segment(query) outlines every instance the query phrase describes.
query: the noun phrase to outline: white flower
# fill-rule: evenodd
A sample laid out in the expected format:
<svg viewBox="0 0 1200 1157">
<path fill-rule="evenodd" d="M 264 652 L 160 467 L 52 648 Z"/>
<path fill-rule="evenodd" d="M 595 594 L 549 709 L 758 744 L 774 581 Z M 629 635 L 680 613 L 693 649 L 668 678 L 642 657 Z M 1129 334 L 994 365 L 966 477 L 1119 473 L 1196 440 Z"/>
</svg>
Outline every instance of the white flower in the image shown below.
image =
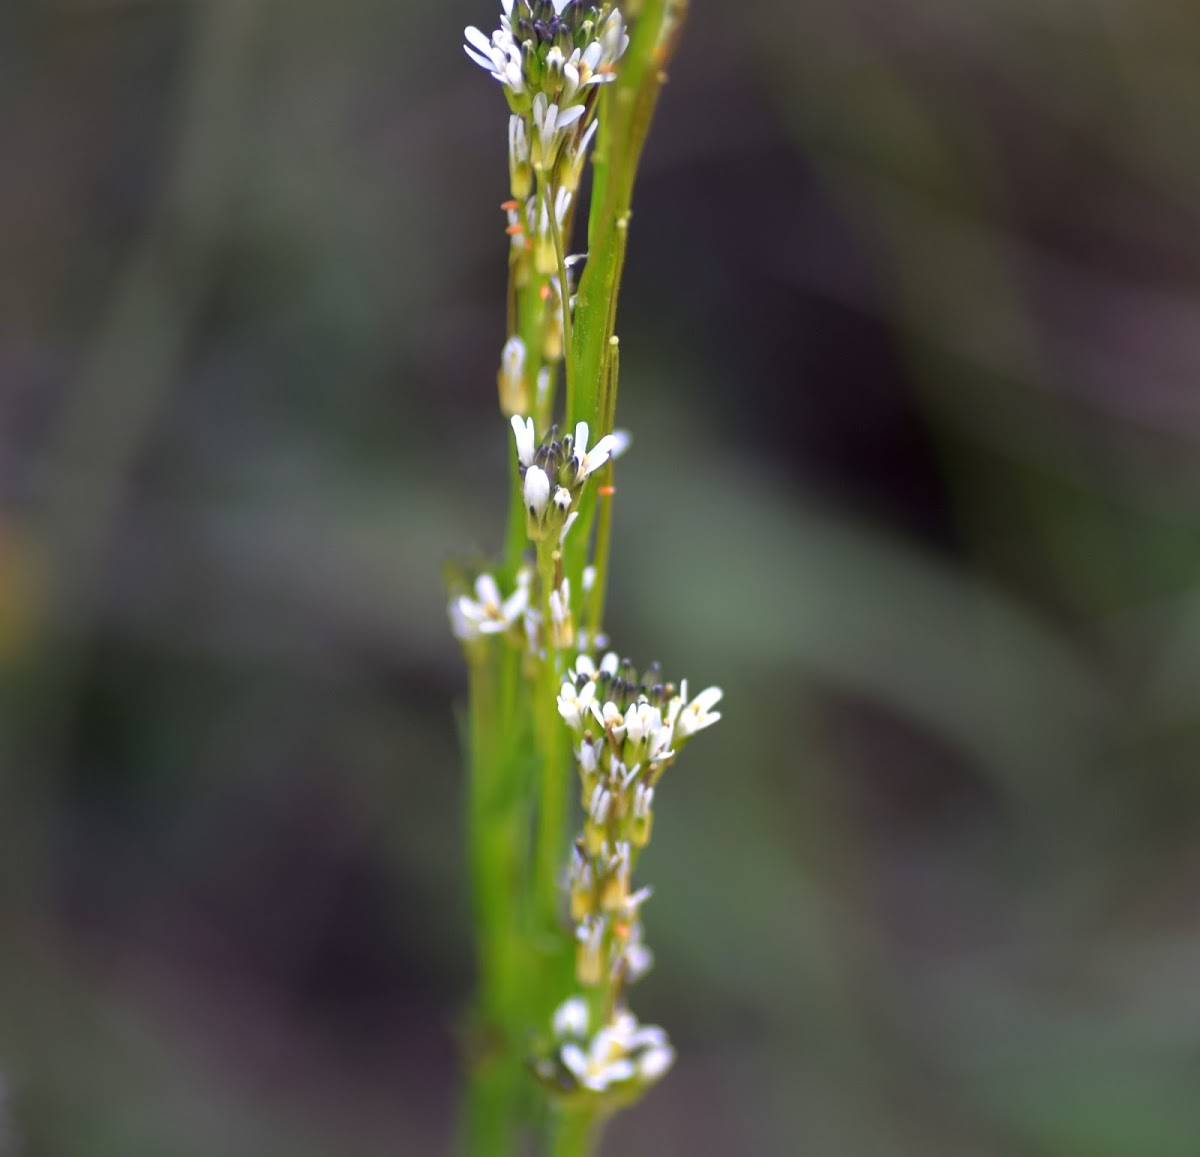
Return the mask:
<svg viewBox="0 0 1200 1157">
<path fill-rule="evenodd" d="M 625 736 L 624 719 L 618 707 L 613 702 L 607 702 L 602 706 L 594 700 L 591 704 L 592 714 L 605 730 L 611 734 L 617 743 L 623 742 Z"/>
<path fill-rule="evenodd" d="M 628 790 L 640 773 L 643 765 L 638 763 L 627 769 L 625 764 L 614 758 L 612 761 L 611 774 L 618 779 L 622 790 Z"/>
<path fill-rule="evenodd" d="M 591 143 L 599 127 L 599 121 L 596 117 L 585 130 L 579 140 L 567 150 L 565 165 L 559 173 L 563 188 L 573 193 L 577 190 L 582 178 L 583 170 Z"/>
<path fill-rule="evenodd" d="M 564 543 L 566 538 L 579 516 L 579 511 L 569 514 L 559 534 L 559 543 L 560 547 Z"/>
<path fill-rule="evenodd" d="M 584 741 L 575 753 L 580 769 L 585 775 L 591 775 L 597 771 L 599 764 L 599 758 L 603 749 L 604 739 L 591 742 Z"/>
<path fill-rule="evenodd" d="M 569 1037 L 583 1037 L 587 1035 L 589 1022 L 589 1009 L 586 1001 L 580 997 L 572 997 L 559 1006 L 553 1017 L 553 1028 L 556 1036 L 560 1038 Z"/>
<path fill-rule="evenodd" d="M 610 67 L 623 56 L 629 45 L 630 39 L 619 10 L 614 9 L 601 30 L 598 38 L 602 48 L 602 60 L 599 67 Z"/>
<path fill-rule="evenodd" d="M 596 1036 L 586 1054 L 580 1046 L 573 1044 L 564 1045 L 561 1054 L 562 1062 L 583 1087 L 595 1092 L 603 1092 L 611 1085 L 626 1081 L 636 1075 L 636 1065 L 620 1052 L 619 1045 L 610 1030 L 601 1030 Z"/>
<path fill-rule="evenodd" d="M 599 669 L 602 674 L 615 675 L 620 665 L 620 660 L 617 653 L 610 651 L 603 656 Z"/>
<path fill-rule="evenodd" d="M 480 638 L 480 632 L 475 622 L 463 614 L 458 599 L 453 599 L 448 606 L 448 611 L 453 635 L 463 642 L 470 642 Z"/>
<path fill-rule="evenodd" d="M 626 897 L 622 909 L 622 916 L 626 919 L 638 919 L 640 908 L 651 896 L 654 890 L 650 887 L 644 887 Z"/>
<path fill-rule="evenodd" d="M 503 347 L 498 381 L 501 404 L 508 413 L 528 406 L 528 401 L 525 377 L 526 351 L 525 343 L 520 337 L 514 336 L 507 341 Z M 517 418 L 514 413 L 514 431 Z"/>
<path fill-rule="evenodd" d="M 615 429 L 610 436 L 613 440 L 609 455 L 610 459 L 614 461 L 623 455 L 628 449 L 632 441 L 632 437 L 629 431 L 622 429 Z"/>
<path fill-rule="evenodd" d="M 543 520 L 550 496 L 550 479 L 541 467 L 534 465 L 527 469 L 524 482 L 523 494 L 525 507 L 532 518 L 540 525 Z"/>
<path fill-rule="evenodd" d="M 511 114 L 509 122 L 509 140 L 510 162 L 514 164 L 521 163 L 528 163 L 530 156 L 530 145 L 526 119 L 518 114 Z"/>
<path fill-rule="evenodd" d="M 611 811 L 613 800 L 612 793 L 598 784 L 594 790 L 589 805 L 589 818 L 596 827 L 603 827 L 607 820 Z"/>
<path fill-rule="evenodd" d="M 549 597 L 549 607 L 552 622 L 559 628 L 570 618 L 570 589 L 569 578 L 564 577 L 560 587 L 552 591 Z"/>
<path fill-rule="evenodd" d="M 503 600 L 495 580 L 490 574 L 484 573 L 477 578 L 475 586 L 476 599 L 472 600 L 467 595 L 460 596 L 451 609 L 452 626 L 456 635 L 465 640 L 481 635 L 500 633 L 508 629 L 525 611 L 528 604 L 528 582 L 518 584 L 517 588 L 508 599 Z"/>
<path fill-rule="evenodd" d="M 577 424 L 573 447 L 573 457 L 576 464 L 577 479 L 581 481 L 607 462 L 617 441 L 612 434 L 602 437 L 588 453 L 587 446 L 590 430 L 587 422 L 581 422 Z"/>
<path fill-rule="evenodd" d="M 649 817 L 652 807 L 655 789 L 644 784 L 638 784 L 635 790 L 632 808 L 632 814 L 635 819 L 644 819 Z"/>
<path fill-rule="evenodd" d="M 528 468 L 532 466 L 536 447 L 536 439 L 534 421 L 532 417 L 524 418 L 514 414 L 510 421 L 514 434 L 518 459 L 521 465 Z M 520 349 L 522 373 L 523 371 L 525 350 L 522 342 Z M 506 354 L 513 341 L 520 342 L 520 338 L 514 338 L 505 348 Z"/>
<path fill-rule="evenodd" d="M 584 568 L 582 576 L 583 592 L 591 592 L 594 586 L 596 577 L 596 568 L 592 564 Z"/>
<path fill-rule="evenodd" d="M 464 34 L 468 43 L 464 45 L 464 49 L 470 58 L 508 88 L 516 95 L 525 92 L 525 85 L 520 47 L 516 43 L 505 16 L 502 20 L 502 28 L 493 34 L 490 40 L 483 32 L 472 26 L 467 27 Z"/>
<path fill-rule="evenodd" d="M 644 701 L 638 703 L 625 714 L 626 734 L 630 742 L 638 744 L 655 732 L 662 730 L 662 721 L 660 709 Z"/>
<path fill-rule="evenodd" d="M 625 968 L 625 978 L 631 984 L 643 976 L 652 968 L 654 959 L 652 951 L 646 946 L 642 938 L 642 930 L 640 922 L 634 924 L 624 948 L 623 957 Z"/>
<path fill-rule="evenodd" d="M 593 680 L 596 675 L 596 667 L 590 655 L 586 654 L 578 654 L 574 669 L 577 674 Z M 585 591 L 589 589 L 587 583 L 585 570 L 584 587 Z"/>
<path fill-rule="evenodd" d="M 591 682 L 586 683 L 582 691 L 577 692 L 574 684 L 568 681 L 563 683 L 557 699 L 558 711 L 568 726 L 578 733 L 583 733 L 585 721 L 594 705 L 595 691 L 595 684 Z"/>
<path fill-rule="evenodd" d="M 680 710 L 674 724 L 674 734 L 683 740 L 716 722 L 721 718 L 721 714 L 710 710 L 722 698 L 723 692 L 716 686 L 708 688 L 695 697 L 687 706 Z M 682 698 L 686 698 L 686 682 L 682 686 Z"/>
<path fill-rule="evenodd" d="M 535 131 L 533 154 L 535 169 L 539 163 L 549 170 L 555 162 L 560 143 L 567 132 L 586 112 L 583 104 L 564 109 L 549 100 L 544 92 L 540 92 L 533 98 L 532 117 Z"/>
</svg>

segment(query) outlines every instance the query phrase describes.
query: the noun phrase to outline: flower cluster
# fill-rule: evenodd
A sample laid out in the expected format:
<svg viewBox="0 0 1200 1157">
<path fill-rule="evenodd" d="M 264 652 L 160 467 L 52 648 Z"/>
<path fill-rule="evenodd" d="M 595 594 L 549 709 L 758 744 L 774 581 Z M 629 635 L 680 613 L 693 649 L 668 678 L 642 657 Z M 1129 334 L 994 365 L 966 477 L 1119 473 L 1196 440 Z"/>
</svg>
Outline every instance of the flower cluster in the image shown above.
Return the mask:
<svg viewBox="0 0 1200 1157">
<path fill-rule="evenodd" d="M 533 249 L 535 268 L 543 277 L 557 270 L 552 224 L 563 237 L 589 148 L 597 130 L 596 99 L 600 87 L 616 78 L 616 65 L 630 43 L 621 12 L 607 4 L 588 4 L 578 0 L 504 0 L 500 26 L 490 37 L 474 26 L 465 29 L 467 55 L 502 84 L 510 107 L 508 139 L 511 200 L 505 204 L 515 245 Z"/>
<path fill-rule="evenodd" d="M 504 86 L 510 106 L 515 115 L 531 112 L 539 95 L 563 111 L 588 105 L 592 89 L 613 79 L 616 63 L 628 48 L 629 38 L 620 11 L 607 4 L 588 4 L 578 0 L 503 0 L 500 27 L 489 37 L 475 26 L 465 29 L 465 52 Z"/>
<path fill-rule="evenodd" d="M 558 694 L 557 707 L 574 738 L 585 822 L 573 850 L 569 872 L 570 914 L 576 928 L 576 981 L 586 989 L 604 989 L 612 994 L 611 1006 L 617 1009 L 623 988 L 649 970 L 653 958 L 643 942 L 640 912 L 652 890 L 633 888 L 632 875 L 636 857 L 651 839 L 655 793 L 662 775 L 691 736 L 721 719 L 714 709 L 723 694 L 714 686 L 689 699 L 686 680 L 677 687 L 662 681 L 660 668 L 654 663 L 640 676 L 630 663 L 609 652 L 597 665 L 589 655 L 580 655 Z M 602 1034 L 617 1027 L 629 1013 L 615 1012 L 616 1019 L 602 1029 L 588 1052 L 570 1054 L 588 1058 L 587 1073 L 597 1078 L 628 1055 L 610 1048 L 612 1038 Z M 567 1058 L 564 1048 L 562 1063 L 590 1088 Z M 664 1038 L 655 1042 L 669 1049 Z"/>
<path fill-rule="evenodd" d="M 573 436 L 569 434 L 558 440 L 553 427 L 538 445 L 533 419 L 515 415 L 511 418 L 521 479 L 528 537 L 536 542 L 565 538 L 577 516 L 578 503 L 587 478 L 626 447 L 628 438 L 618 433 L 604 435 L 588 450 L 590 431 L 588 422 L 578 422 Z"/>
<path fill-rule="evenodd" d="M 566 1094 L 603 1095 L 636 1094 L 662 1077 L 672 1066 L 676 1055 L 663 1030 L 656 1026 L 641 1026 L 633 1014 L 623 1009 L 593 1035 L 589 1033 L 591 1016 L 587 1002 L 580 997 L 571 997 L 557 1009 L 553 1018 L 555 1049 L 552 1059 L 541 1062 L 537 1069 L 538 1076 L 558 1092 Z"/>
</svg>

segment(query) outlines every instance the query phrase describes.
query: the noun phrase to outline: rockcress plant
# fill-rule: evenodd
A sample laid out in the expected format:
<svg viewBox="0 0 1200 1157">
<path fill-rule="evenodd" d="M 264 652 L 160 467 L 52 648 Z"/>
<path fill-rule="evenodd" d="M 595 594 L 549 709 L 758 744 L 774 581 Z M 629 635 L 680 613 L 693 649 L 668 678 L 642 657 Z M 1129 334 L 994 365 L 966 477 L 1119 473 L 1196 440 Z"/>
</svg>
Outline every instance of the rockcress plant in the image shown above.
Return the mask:
<svg viewBox="0 0 1200 1157">
<path fill-rule="evenodd" d="M 502 0 L 500 27 L 489 36 L 473 26 L 465 31 L 467 55 L 500 83 L 508 103 L 509 199 L 503 202 L 509 244 L 508 335 L 500 355 L 499 402 L 513 432 L 508 525 L 502 557 L 472 574 L 451 568 L 449 618 L 469 664 L 469 703 L 465 732 L 469 773 L 468 822 L 480 987 L 468 1036 L 468 1095 L 463 1144 L 468 1154 L 516 1153 L 530 1131 L 545 1129 L 549 1153 L 589 1153 L 605 1118 L 636 1100 L 668 1071 L 676 1056 L 663 1028 L 641 1025 L 628 1006 L 628 990 L 654 960 L 644 940 L 642 912 L 652 890 L 633 882 L 639 855 L 650 841 L 660 780 L 695 734 L 719 720 L 715 686 L 689 698 L 687 682 L 668 683 L 655 663 L 641 672 L 607 648 L 603 622 L 612 521 L 613 463 L 629 447 L 629 435 L 612 429 L 619 374 L 619 345 L 614 329 L 634 178 L 658 93 L 685 11 L 685 2 L 650 0 L 618 7 L 571 0 Z M 586 254 L 570 254 L 578 192 L 589 155 L 593 168 Z M 572 754 L 584 819 L 572 842 L 566 828 Z"/>
</svg>

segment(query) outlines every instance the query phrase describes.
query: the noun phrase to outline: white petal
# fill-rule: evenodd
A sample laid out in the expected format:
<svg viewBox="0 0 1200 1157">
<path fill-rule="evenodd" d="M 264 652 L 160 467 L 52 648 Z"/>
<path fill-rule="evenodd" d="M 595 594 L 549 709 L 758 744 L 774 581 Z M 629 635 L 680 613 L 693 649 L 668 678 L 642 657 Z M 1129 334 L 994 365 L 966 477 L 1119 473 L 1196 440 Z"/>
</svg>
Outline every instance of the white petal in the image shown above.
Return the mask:
<svg viewBox="0 0 1200 1157">
<path fill-rule="evenodd" d="M 469 45 L 464 45 L 464 50 L 471 59 L 491 73 L 494 73 L 496 65 L 490 56 L 485 57 L 475 51 Z"/>
<path fill-rule="evenodd" d="M 675 1059 L 675 1052 L 668 1044 L 648 1049 L 639 1059 L 637 1069 L 640 1079 L 647 1082 L 659 1080 L 671 1067 Z"/>
<path fill-rule="evenodd" d="M 627 1059 L 620 1059 L 606 1066 L 591 1078 L 589 1086 L 601 1090 L 609 1085 L 618 1083 L 629 1079 L 635 1075 L 636 1070 L 633 1062 Z"/>
<path fill-rule="evenodd" d="M 540 518 L 544 513 L 550 497 L 550 480 L 543 469 L 535 465 L 529 467 L 526 473 L 523 492 L 525 508 L 536 518 Z"/>
<path fill-rule="evenodd" d="M 586 1077 L 588 1066 L 586 1057 L 583 1051 L 578 1045 L 569 1044 L 564 1046 L 560 1054 L 563 1063 L 581 1082 Z"/>
<path fill-rule="evenodd" d="M 464 32 L 466 40 L 483 54 L 490 58 L 492 49 L 492 44 L 491 39 L 484 34 L 481 30 L 473 26 L 467 26 Z"/>
<path fill-rule="evenodd" d="M 516 443 L 518 458 L 521 464 L 527 467 L 532 466 L 535 450 L 535 432 L 533 418 L 522 419 L 519 415 L 513 415 L 511 423 Z"/>
<path fill-rule="evenodd" d="M 476 595 L 485 608 L 490 607 L 498 608 L 502 601 L 499 589 L 493 576 L 487 573 L 483 573 L 478 576 L 475 585 Z"/>
<path fill-rule="evenodd" d="M 523 613 L 528 604 L 528 587 L 519 587 L 502 605 L 502 616 L 506 624 L 511 624 Z"/>
<path fill-rule="evenodd" d="M 574 124 L 585 114 L 586 108 L 584 105 L 576 105 L 564 110 L 560 111 L 557 118 L 557 128 L 561 131 Z"/>
<path fill-rule="evenodd" d="M 553 1020 L 554 1033 L 559 1037 L 570 1036 L 583 1037 L 587 1034 L 589 1019 L 589 1009 L 586 1001 L 580 997 L 573 997 L 564 1002 L 555 1012 Z"/>
</svg>

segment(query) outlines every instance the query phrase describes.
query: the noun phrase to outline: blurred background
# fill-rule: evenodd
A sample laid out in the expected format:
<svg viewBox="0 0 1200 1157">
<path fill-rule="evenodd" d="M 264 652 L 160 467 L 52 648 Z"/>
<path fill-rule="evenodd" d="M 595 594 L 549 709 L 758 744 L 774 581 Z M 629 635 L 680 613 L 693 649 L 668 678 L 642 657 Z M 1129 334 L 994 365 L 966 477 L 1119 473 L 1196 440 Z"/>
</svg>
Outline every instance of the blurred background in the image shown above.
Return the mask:
<svg viewBox="0 0 1200 1157">
<path fill-rule="evenodd" d="M 642 1018 L 669 1026 L 682 1055 L 670 1080 L 608 1132 L 608 1154 L 815 1154 L 830 1157 L 1191 1157 L 1200 1152 L 1200 233 L 1200 9 L 1188 0 L 696 1 L 639 184 L 622 315 L 621 421 L 636 437 L 619 477 L 611 631 L 621 652 L 726 690 L 725 718 L 667 779 L 644 875 L 657 889 L 646 920 L 659 965 L 635 995 Z M 456 1037 L 472 982 L 455 715 L 465 671 L 445 621 L 440 565 L 499 544 L 508 438 L 494 395 L 504 319 L 505 106 L 499 89 L 461 53 L 463 25 L 495 26 L 495 0 L 8 0 L 0 13 L 0 1048 L 4 1153 L 22 1157 L 367 1157 L 448 1152 L 455 1127 Z"/>
</svg>

